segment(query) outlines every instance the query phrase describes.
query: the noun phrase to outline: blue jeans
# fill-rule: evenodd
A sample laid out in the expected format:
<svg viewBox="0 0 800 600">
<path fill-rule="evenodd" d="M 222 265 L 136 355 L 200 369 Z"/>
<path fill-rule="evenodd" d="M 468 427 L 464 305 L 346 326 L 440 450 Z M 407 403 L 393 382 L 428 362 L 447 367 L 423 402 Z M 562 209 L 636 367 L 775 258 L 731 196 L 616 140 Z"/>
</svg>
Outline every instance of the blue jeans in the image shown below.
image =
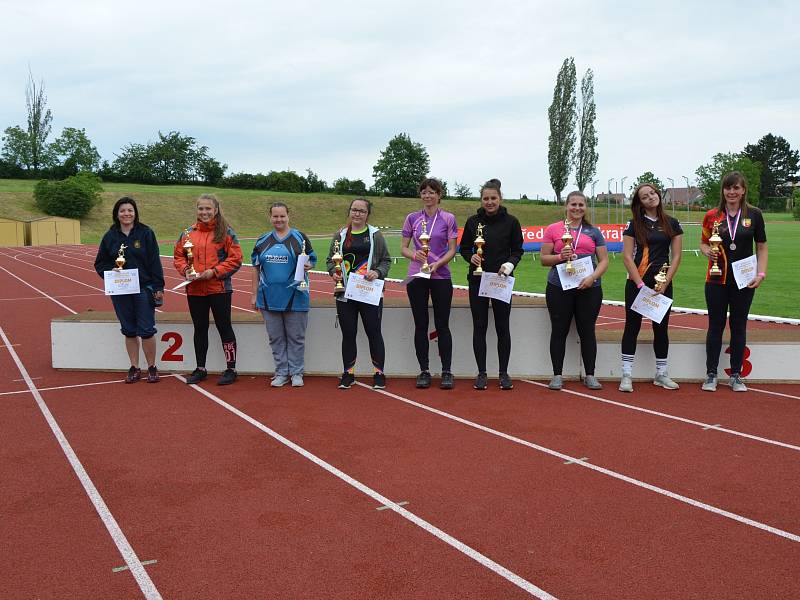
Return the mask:
<svg viewBox="0 0 800 600">
<path fill-rule="evenodd" d="M 126 337 L 139 337 L 143 339 L 151 338 L 156 333 L 155 322 L 155 309 L 150 303 L 147 290 L 143 290 L 138 294 L 131 294 L 111 296 L 114 309 L 121 326 L 121 333 Z"/>
<path fill-rule="evenodd" d="M 264 320 L 275 365 L 275 375 L 287 376 L 304 373 L 304 355 L 305 335 L 308 319 L 308 311 L 269 311 L 261 310 Z"/>
</svg>

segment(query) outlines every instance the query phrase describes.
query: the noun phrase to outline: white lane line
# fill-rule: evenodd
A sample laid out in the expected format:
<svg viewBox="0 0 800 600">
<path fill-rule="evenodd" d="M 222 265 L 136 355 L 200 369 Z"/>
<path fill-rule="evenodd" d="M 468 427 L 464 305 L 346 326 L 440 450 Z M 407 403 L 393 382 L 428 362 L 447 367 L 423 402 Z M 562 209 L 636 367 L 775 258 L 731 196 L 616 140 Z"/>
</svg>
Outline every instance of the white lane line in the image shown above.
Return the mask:
<svg viewBox="0 0 800 600">
<path fill-rule="evenodd" d="M 381 389 L 375 389 L 361 382 L 355 381 L 357 385 L 410 405 L 512 442 L 522 445 L 565 461 L 569 461 L 588 469 L 653 492 L 706 511 L 796 542 L 800 542 L 800 536 L 697 500 L 682 495 L 603 467 L 597 466 L 583 460 L 511 435 L 429 406 L 414 401 Z"/>
<path fill-rule="evenodd" d="M 715 424 L 711 425 L 708 425 L 701 428 L 706 431 L 711 430 L 717 430 L 719 429 L 721 424 Z"/>
<path fill-rule="evenodd" d="M 576 461 L 570 460 L 569 461 L 565 461 L 563 464 L 567 465 L 576 464 Z M 585 456 L 580 458 L 579 457 L 578 461 L 588 461 L 588 458 L 590 458 Z"/>
<path fill-rule="evenodd" d="M 122 566 L 118 567 L 112 568 L 112 572 L 116 573 L 128 570 L 128 566 Z M 152 560 L 148 560 L 140 562 L 144 566 L 145 566 L 157 563 L 157 560 L 153 559 Z"/>
<path fill-rule="evenodd" d="M 798 400 L 800 400 L 800 396 L 792 395 L 773 391 L 769 390 L 754 388 L 748 386 L 748 390 L 770 395 L 772 395 Z"/>
<path fill-rule="evenodd" d="M 112 380 L 79 384 L 66 385 L 62 386 L 46 387 L 39 388 L 39 391 L 50 391 L 85 387 L 112 384 L 125 384 L 124 378 L 119 380 Z M 22 390 L 6 392 L 0 392 L 0 396 L 31 393 L 30 390 Z M 160 374 L 161 379 L 164 379 L 168 377 L 174 377 L 177 375 L 171 374 Z"/>
<path fill-rule="evenodd" d="M 564 388 L 561 392 L 595 401 L 620 407 L 692 425 L 698 426 L 704 429 L 710 429 L 760 442 L 785 448 L 796 451 L 800 451 L 800 446 L 795 445 L 780 441 L 762 437 L 727 428 L 721 427 L 717 424 L 710 424 L 675 415 L 607 399 L 597 396 Z M 547 384 L 525 379 L 522 379 L 523 382 L 543 388 L 547 388 Z"/>
<path fill-rule="evenodd" d="M 387 510 L 391 508 L 390 506 L 384 506 L 386 505 L 378 507 L 374 510 L 378 511 L 382 511 Z M 407 501 L 402 501 L 400 502 L 396 502 L 397 506 L 404 506 L 409 504 L 409 502 Z"/>
<path fill-rule="evenodd" d="M 4 271 L 25 285 L 29 287 L 46 298 L 52 301 L 63 308 L 69 312 L 73 314 L 77 314 L 76 312 L 59 301 L 53 297 L 40 290 L 34 286 L 3 267 L 0 268 Z"/>
<path fill-rule="evenodd" d="M 191 385 L 191 387 L 217 404 L 318 466 L 374 500 L 379 504 L 386 507 L 495 573 L 501 577 L 532 595 L 543 600 L 555 600 L 554 596 L 484 555 L 394 502 L 327 462 L 238 409 L 198 385 Z M 184 381 L 183 377 L 177 378 Z"/>
<path fill-rule="evenodd" d="M 62 299 L 69 298 L 92 297 L 97 297 L 99 296 L 104 297 L 105 295 L 101 293 L 97 293 L 93 294 L 62 294 L 56 295 L 53 297 Z M 4 298 L 0 298 L 0 302 L 13 302 L 20 301 L 43 300 L 42 296 L 35 296 L 31 297 Z"/>
<path fill-rule="evenodd" d="M 1 325 L 0 336 L 8 348 L 19 371 L 25 380 L 39 408 L 61 448 L 123 558 L 125 563 L 129 568 L 145 598 L 149 600 L 161 600 L 161 596 L 109 509 L 90 477 L 81 463 L 35 385 L 29 376 L 25 367 L 13 348 Z"/>
</svg>

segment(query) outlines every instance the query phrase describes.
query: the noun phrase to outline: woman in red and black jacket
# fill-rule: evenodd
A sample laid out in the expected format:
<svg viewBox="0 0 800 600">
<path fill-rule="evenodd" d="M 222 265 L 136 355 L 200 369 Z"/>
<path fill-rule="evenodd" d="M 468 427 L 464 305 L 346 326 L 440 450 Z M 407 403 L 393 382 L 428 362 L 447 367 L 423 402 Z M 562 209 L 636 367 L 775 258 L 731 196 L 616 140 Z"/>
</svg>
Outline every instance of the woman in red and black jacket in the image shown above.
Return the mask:
<svg viewBox="0 0 800 600">
<path fill-rule="evenodd" d="M 232 276 L 242 265 L 242 252 L 235 234 L 223 216 L 218 199 L 212 194 L 202 194 L 197 201 L 197 222 L 182 233 L 174 248 L 174 265 L 179 274 L 191 281 L 186 287 L 188 304 L 194 327 L 194 344 L 197 367 L 187 379 L 188 384 L 197 383 L 207 378 L 206 363 L 208 344 L 209 310 L 212 314 L 221 339 L 226 361 L 226 370 L 218 381 L 218 385 L 227 385 L 236 381 L 236 340 L 231 321 Z M 190 265 L 184 245 L 188 237 L 191 241 L 193 258 Z"/>
</svg>

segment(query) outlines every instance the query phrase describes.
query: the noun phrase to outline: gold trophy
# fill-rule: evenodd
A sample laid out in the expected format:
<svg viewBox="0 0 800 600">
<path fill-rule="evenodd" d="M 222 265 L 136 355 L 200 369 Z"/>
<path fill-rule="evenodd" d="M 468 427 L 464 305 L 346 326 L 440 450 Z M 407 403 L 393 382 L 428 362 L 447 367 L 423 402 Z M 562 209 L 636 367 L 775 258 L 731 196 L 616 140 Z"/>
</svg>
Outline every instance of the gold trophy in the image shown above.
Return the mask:
<svg viewBox="0 0 800 600">
<path fill-rule="evenodd" d="M 308 290 L 309 286 L 307 282 L 306 283 L 305 272 L 303 278 L 299 283 L 297 287 L 301 290 Z M 301 247 L 301 252 L 300 256 L 308 256 L 305 251 L 306 245 L 305 239 L 303 239 Z"/>
<path fill-rule="evenodd" d="M 185 232 L 186 240 L 183 245 L 187 261 L 189 266 L 185 273 L 186 279 L 195 279 L 198 275 L 194 268 L 193 261 L 194 258 L 192 250 L 194 246 L 190 238 L 190 229 L 186 227 Z"/>
<path fill-rule="evenodd" d="M 343 260 L 343 257 L 340 252 L 340 245 L 339 240 L 334 240 L 334 252 L 331 259 L 335 266 L 335 273 L 340 276 L 334 287 L 334 295 L 341 295 L 346 291 L 341 278 L 342 276 L 342 269 L 341 264 Z"/>
<path fill-rule="evenodd" d="M 570 256 L 567 260 L 565 267 L 565 271 L 567 275 L 575 275 L 575 269 L 571 260 L 572 250 L 572 243 L 574 239 L 570 231 L 570 224 L 568 219 L 565 219 L 564 224 L 564 233 L 561 238 L 562 242 L 564 245 L 564 249 L 568 250 Z"/>
<path fill-rule="evenodd" d="M 665 288 L 667 280 L 667 272 L 669 267 L 669 263 L 664 263 L 659 272 L 654 276 L 655 284 L 654 288 L 656 292 L 660 293 Z"/>
<path fill-rule="evenodd" d="M 427 232 L 426 226 L 427 224 L 424 219 L 421 224 L 422 228 L 422 232 L 419 236 L 419 239 L 422 245 L 421 248 L 425 256 L 424 260 L 421 266 L 421 272 L 426 273 L 430 273 L 431 269 L 428 260 L 428 254 L 430 249 L 429 245 L 430 237 L 431 237 Z"/>
<path fill-rule="evenodd" d="M 485 239 L 483 238 L 483 234 L 484 224 L 479 223 L 477 227 L 477 236 L 474 241 L 474 244 L 477 248 L 476 254 L 478 255 L 481 261 L 483 261 L 483 247 L 485 244 Z M 480 276 L 483 274 L 483 270 L 480 264 L 475 268 L 473 274 L 476 276 Z"/>
<path fill-rule="evenodd" d="M 722 277 L 722 272 L 718 264 L 718 255 L 722 240 L 719 234 L 719 227 L 722 221 L 718 221 L 713 224 L 712 234 L 709 239 L 709 244 L 716 253 L 713 263 L 709 271 L 709 275 L 712 277 Z"/>
<path fill-rule="evenodd" d="M 124 250 L 128 247 L 124 244 L 125 243 L 121 244 L 119 249 L 117 258 L 115 260 L 115 266 L 116 264 L 115 270 L 122 270 L 126 262 L 124 255 Z"/>
</svg>

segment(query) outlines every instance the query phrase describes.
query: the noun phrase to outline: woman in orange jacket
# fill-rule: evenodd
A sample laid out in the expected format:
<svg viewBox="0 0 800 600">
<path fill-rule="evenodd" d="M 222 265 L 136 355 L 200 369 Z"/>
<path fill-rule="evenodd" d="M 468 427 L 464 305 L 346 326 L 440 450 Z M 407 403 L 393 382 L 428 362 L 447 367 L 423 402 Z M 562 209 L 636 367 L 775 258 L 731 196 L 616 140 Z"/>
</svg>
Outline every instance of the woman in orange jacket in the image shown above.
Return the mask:
<svg viewBox="0 0 800 600">
<path fill-rule="evenodd" d="M 194 345 L 197 367 L 187 379 L 187 383 L 194 384 L 207 378 L 206 361 L 208 346 L 209 310 L 212 314 L 221 339 L 226 362 L 226 370 L 218 381 L 218 385 L 230 385 L 236 380 L 236 340 L 231 321 L 232 276 L 242 265 L 242 252 L 235 234 L 223 216 L 218 199 L 212 194 L 202 194 L 196 202 L 197 222 L 182 233 L 174 248 L 174 265 L 179 274 L 191 282 L 186 287 L 188 305 L 194 327 Z M 191 241 L 191 249 L 186 249 L 187 241 Z M 191 262 L 188 257 L 190 250 L 192 255 Z"/>
</svg>

